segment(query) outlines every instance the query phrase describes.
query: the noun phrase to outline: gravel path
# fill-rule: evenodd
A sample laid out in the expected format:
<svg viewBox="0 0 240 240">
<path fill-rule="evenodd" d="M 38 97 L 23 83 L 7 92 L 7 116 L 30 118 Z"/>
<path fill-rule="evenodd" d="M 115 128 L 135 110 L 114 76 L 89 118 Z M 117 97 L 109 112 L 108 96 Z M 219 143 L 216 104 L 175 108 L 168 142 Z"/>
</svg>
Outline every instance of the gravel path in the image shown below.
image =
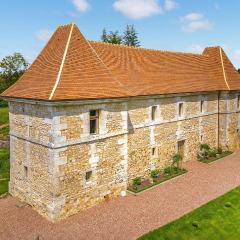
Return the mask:
<svg viewBox="0 0 240 240">
<path fill-rule="evenodd" d="M 240 151 L 222 160 L 217 161 L 209 165 L 195 161 L 187 163 L 185 166 L 189 171 L 186 175 L 163 184 L 158 187 L 145 192 L 138 196 L 129 195 L 124 198 L 120 197 L 108 202 L 106 202 L 88 210 L 75 215 L 65 220 L 55 224 L 50 223 L 44 219 L 37 213 L 27 206 L 19 207 L 18 202 L 15 198 L 10 197 L 0 200 L 0 240 L 16 240 L 14 239 L 31 240 L 37 239 L 42 240 L 59 240 L 64 239 L 69 240 L 73 239 L 82 240 L 93 240 L 97 239 L 110 240 L 123 240 L 134 239 L 151 230 L 167 223 L 177 218 L 211 200 L 240 185 Z"/>
</svg>

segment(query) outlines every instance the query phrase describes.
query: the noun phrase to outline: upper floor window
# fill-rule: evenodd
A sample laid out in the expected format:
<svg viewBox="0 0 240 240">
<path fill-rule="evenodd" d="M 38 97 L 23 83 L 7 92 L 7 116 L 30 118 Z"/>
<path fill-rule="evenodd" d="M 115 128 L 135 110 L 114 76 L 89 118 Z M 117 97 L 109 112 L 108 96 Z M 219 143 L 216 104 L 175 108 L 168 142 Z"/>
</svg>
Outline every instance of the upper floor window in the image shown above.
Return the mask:
<svg viewBox="0 0 240 240">
<path fill-rule="evenodd" d="M 179 103 L 178 106 L 178 116 L 181 117 L 183 116 L 183 103 Z"/>
<path fill-rule="evenodd" d="M 152 121 L 155 121 L 157 116 L 156 117 L 157 113 L 157 106 L 152 106 L 151 111 L 151 117 Z"/>
<path fill-rule="evenodd" d="M 205 102 L 204 100 L 201 100 L 200 105 L 200 113 L 203 113 L 204 112 L 204 108 Z"/>
<path fill-rule="evenodd" d="M 99 129 L 99 110 L 91 110 L 90 113 L 90 134 L 97 134 Z"/>
</svg>

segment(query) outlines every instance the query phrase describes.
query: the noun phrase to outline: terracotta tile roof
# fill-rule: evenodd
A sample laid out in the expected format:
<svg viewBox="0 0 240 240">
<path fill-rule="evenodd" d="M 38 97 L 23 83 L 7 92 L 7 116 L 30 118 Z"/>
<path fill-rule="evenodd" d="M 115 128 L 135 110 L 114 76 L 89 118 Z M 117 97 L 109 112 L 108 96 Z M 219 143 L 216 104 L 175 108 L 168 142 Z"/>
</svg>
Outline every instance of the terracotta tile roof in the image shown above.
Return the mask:
<svg viewBox="0 0 240 240">
<path fill-rule="evenodd" d="M 240 76 L 224 52 L 221 47 L 206 48 L 202 54 L 182 53 L 128 47 L 120 45 L 115 45 L 91 41 L 87 41 L 81 33 L 76 25 L 70 24 L 58 28 L 46 46 L 21 79 L 2 94 L 5 97 L 11 97 L 52 101 L 67 100 L 109 98 L 174 93 L 199 92 L 205 91 L 228 90 L 240 90 Z"/>
</svg>

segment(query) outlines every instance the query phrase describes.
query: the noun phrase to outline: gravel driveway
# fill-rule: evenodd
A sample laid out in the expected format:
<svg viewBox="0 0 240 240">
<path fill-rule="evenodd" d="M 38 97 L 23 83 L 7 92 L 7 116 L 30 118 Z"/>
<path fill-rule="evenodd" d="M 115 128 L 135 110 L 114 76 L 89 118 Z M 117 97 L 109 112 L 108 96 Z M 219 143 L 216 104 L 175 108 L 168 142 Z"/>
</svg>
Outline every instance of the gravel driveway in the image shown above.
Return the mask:
<svg viewBox="0 0 240 240">
<path fill-rule="evenodd" d="M 209 201 L 240 185 L 240 151 L 224 159 L 217 161 L 210 165 L 202 163 L 196 161 L 188 162 L 185 166 L 189 171 L 186 175 L 179 177 L 143 193 L 138 196 L 129 195 L 123 198 L 121 197 L 115 199 L 101 204 L 86 211 L 77 214 L 65 220 L 55 224 L 50 223 L 29 207 L 25 206 L 19 207 L 19 202 L 14 198 L 10 197 L 0 200 L 0 240 L 13 240 L 17 239 L 28 240 L 59 240 L 64 239 L 69 240 L 73 239 L 82 240 L 93 240 L 97 239 L 112 240 L 123 240 L 134 239 L 151 230 L 167 223 L 183 215 Z"/>
</svg>

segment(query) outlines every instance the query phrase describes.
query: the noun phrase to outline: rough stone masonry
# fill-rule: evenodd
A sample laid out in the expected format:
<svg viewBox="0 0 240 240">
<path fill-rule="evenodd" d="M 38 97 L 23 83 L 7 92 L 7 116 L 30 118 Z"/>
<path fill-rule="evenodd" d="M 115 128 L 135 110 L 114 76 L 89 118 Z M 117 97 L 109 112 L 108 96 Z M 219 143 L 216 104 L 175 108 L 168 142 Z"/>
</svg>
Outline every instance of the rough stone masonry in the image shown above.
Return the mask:
<svg viewBox="0 0 240 240">
<path fill-rule="evenodd" d="M 127 187 L 134 177 L 139 176 L 146 177 L 154 168 L 162 169 L 171 163 L 173 154 L 177 152 L 177 141 L 185 141 L 184 161 L 195 160 L 200 143 L 206 143 L 214 147 L 220 146 L 233 151 L 239 147 L 239 118 L 238 97 L 239 93 L 232 93 L 224 92 L 219 99 L 218 93 L 165 95 L 153 98 L 139 98 L 128 100 L 119 100 L 102 103 L 101 101 L 84 102 L 71 104 L 40 104 L 32 101 L 11 101 L 9 105 L 11 137 L 11 170 L 10 193 L 32 205 L 38 212 L 52 221 L 61 219 L 93 206 L 98 203 L 116 196 L 125 196 Z M 91 109 L 99 109 L 99 134 L 93 135 L 89 134 L 89 118 Z M 157 107 L 155 120 L 152 120 L 151 113 L 152 105 Z M 179 116 L 178 109 L 179 103 L 183 103 L 183 115 Z M 91 172 L 90 180 L 86 181 L 86 172 Z M 204 103 L 202 113 L 200 111 L 202 99 Z M 152 148 L 156 148 L 156 154 L 152 156 Z"/>
</svg>

